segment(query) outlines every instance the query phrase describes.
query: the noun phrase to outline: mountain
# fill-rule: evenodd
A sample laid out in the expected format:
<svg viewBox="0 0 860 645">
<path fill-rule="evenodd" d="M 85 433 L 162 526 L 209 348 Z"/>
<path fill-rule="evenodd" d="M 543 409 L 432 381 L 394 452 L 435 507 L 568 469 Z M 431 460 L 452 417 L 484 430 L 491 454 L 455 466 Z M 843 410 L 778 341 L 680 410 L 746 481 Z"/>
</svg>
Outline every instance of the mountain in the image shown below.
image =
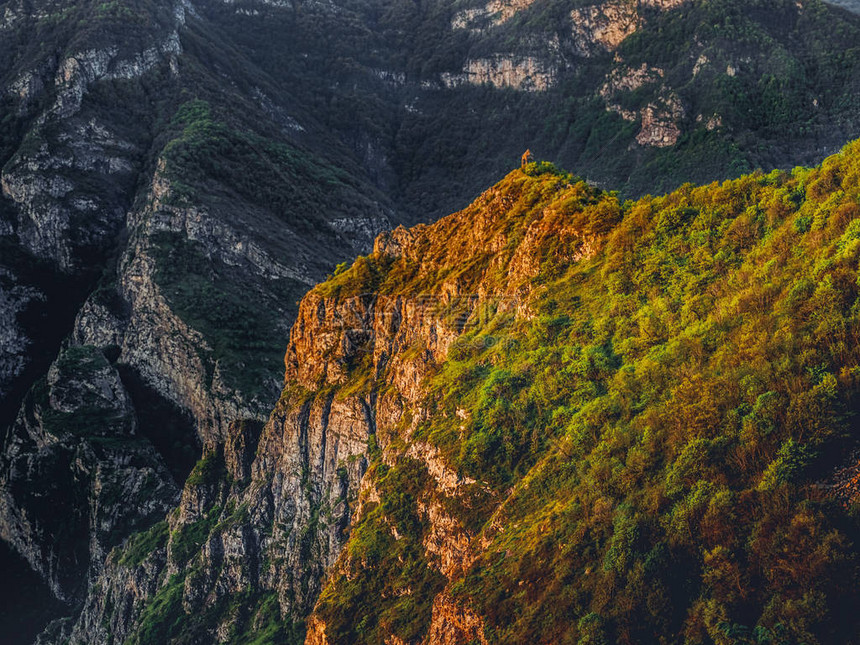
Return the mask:
<svg viewBox="0 0 860 645">
<path fill-rule="evenodd" d="M 176 511 L 111 554 L 76 624 L 54 624 L 56 642 L 548 643 L 655 642 L 724 643 L 854 643 L 859 632 L 854 606 L 858 594 L 856 456 L 858 254 L 860 250 L 860 142 L 814 168 L 770 172 L 626 202 L 546 163 L 533 163 L 511 173 L 464 210 L 430 225 L 396 229 L 377 238 L 373 252 L 310 291 L 302 300 L 287 350 L 285 388 L 267 424 L 233 423 L 224 441 L 211 447 L 187 480 Z"/>
<path fill-rule="evenodd" d="M 329 288 L 366 293 L 369 303 L 385 295 L 372 280 L 390 280 L 373 259 L 345 272 L 334 267 L 372 249 L 377 235 L 396 226 L 430 222 L 465 205 L 513 166 L 525 148 L 582 174 L 592 187 L 619 188 L 623 199 L 769 167 L 812 164 L 860 134 L 858 126 L 858 17 L 815 0 L 586 2 L 553 0 L 474 2 L 351 0 L 326 1 L 8 0 L 0 3 L 0 518 L 0 562 L 19 580 L 33 573 L 45 584 L 26 597 L 4 588 L 3 633 L 28 643 L 50 615 L 73 618 L 50 629 L 72 631 L 79 642 L 160 640 L 182 597 L 182 616 L 196 611 L 189 632 L 202 639 L 228 638 L 232 630 L 298 634 L 319 596 L 337 598 L 343 591 L 323 584 L 357 515 L 352 499 L 382 459 L 366 445 L 383 399 L 320 404 L 318 393 L 299 410 L 289 402 L 316 390 L 319 373 L 336 380 L 383 359 L 351 348 L 365 342 L 373 314 L 360 308 L 341 311 Z M 466 219 L 448 231 L 450 277 L 432 274 L 402 285 L 405 294 L 433 294 L 421 315 L 474 263 L 497 261 L 504 235 L 477 249 L 474 241 L 488 239 Z M 468 288 L 525 317 L 531 291 L 475 276 Z M 422 318 L 408 334 L 438 334 L 427 374 L 443 363 L 457 324 L 440 327 Z M 540 235 L 525 245 L 516 265 L 525 277 L 564 239 Z M 399 388 L 415 388 L 403 409 L 420 404 L 424 368 L 405 353 Z M 421 228 L 377 238 L 377 253 L 397 255 Z M 312 327 L 329 317 L 348 328 L 317 338 Z M 302 388 L 278 402 L 291 327 L 286 379 Z M 440 444 L 429 460 L 448 469 L 454 447 Z M 341 629 L 323 604 L 310 625 Z M 219 557 L 240 556 L 243 563 L 222 580 Z M 296 302 L 334 270 L 335 282 Z M 429 593 L 445 581 L 429 573 L 421 580 Z M 389 311 L 379 324 L 390 325 L 407 313 Z M 416 603 L 416 630 L 429 609 Z M 309 329 L 308 346 L 302 348 L 297 329 Z M 423 245 L 408 252 L 424 262 Z M 536 460 L 545 445 L 528 449 Z"/>
<path fill-rule="evenodd" d="M 267 116 L 253 90 L 255 72 L 219 48 L 224 42 L 204 34 L 204 21 L 188 20 L 190 8 L 178 3 L 5 4 L 2 43 L 4 112 L 0 273 L 3 325 L 1 386 L 3 439 L 0 473 L 0 536 L 38 574 L 67 613 L 78 610 L 109 549 L 164 517 L 179 499 L 179 492 L 205 441 L 214 441 L 235 418 L 265 419 L 278 396 L 283 351 L 298 298 L 336 263 L 364 249 L 389 222 L 389 201 L 352 166 L 329 135 L 319 134 L 313 143 L 327 150 L 328 159 L 286 134 L 290 122 Z M 217 68 L 230 59 L 247 85 L 234 91 Z"/>
</svg>

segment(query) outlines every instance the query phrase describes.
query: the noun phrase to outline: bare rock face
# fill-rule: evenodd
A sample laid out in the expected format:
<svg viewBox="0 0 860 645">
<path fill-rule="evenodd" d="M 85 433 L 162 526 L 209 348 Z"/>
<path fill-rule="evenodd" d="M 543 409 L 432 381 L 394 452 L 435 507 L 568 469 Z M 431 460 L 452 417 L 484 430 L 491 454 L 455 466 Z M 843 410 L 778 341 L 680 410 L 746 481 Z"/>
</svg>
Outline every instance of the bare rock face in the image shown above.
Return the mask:
<svg viewBox="0 0 860 645">
<path fill-rule="evenodd" d="M 641 0 L 640 4 L 645 6 L 663 10 L 672 9 L 689 2 L 689 0 Z"/>
<path fill-rule="evenodd" d="M 135 414 L 117 371 L 95 347 L 77 347 L 66 350 L 52 366 L 46 379 L 34 386 L 17 420 L 4 440 L 2 466 L 0 473 L 0 535 L 30 562 L 31 566 L 44 577 L 57 597 L 71 604 L 81 599 L 88 579 L 99 574 L 106 554 L 124 536 L 161 517 L 176 500 L 176 488 L 159 455 L 146 440 L 139 439 Z"/>
<path fill-rule="evenodd" d="M 329 642 L 326 636 L 325 629 L 325 625 L 317 616 L 312 616 L 308 621 L 305 645 L 328 645 Z"/>
<path fill-rule="evenodd" d="M 661 148 L 674 145 L 680 137 L 681 133 L 678 121 L 686 114 L 677 95 L 667 95 L 658 103 L 649 104 L 642 112 L 642 127 L 636 138 L 637 143 L 643 146 L 651 146 Z"/>
<path fill-rule="evenodd" d="M 19 317 L 31 303 L 42 299 L 43 295 L 36 289 L 19 284 L 14 274 L 0 266 L 0 400 L 8 394 L 10 386 L 23 371 L 28 362 L 29 349 L 32 341 L 19 323 Z"/>
<path fill-rule="evenodd" d="M 115 411 L 115 415 L 105 416 L 101 425 L 94 424 L 87 430 L 102 435 L 132 435 L 135 431 L 135 426 L 130 399 L 115 369 L 104 358 L 100 353 L 89 348 L 73 348 L 64 353 L 50 368 L 47 376 L 48 402 L 51 409 L 62 414 L 73 414 L 82 409 L 87 408 L 102 411 Z"/>
<path fill-rule="evenodd" d="M 19 214 L 18 235 L 27 248 L 40 257 L 51 259 L 64 269 L 72 271 L 80 262 L 75 256 L 83 249 L 104 245 L 107 239 L 116 233 L 122 223 L 124 210 L 115 189 L 109 187 L 131 182 L 134 157 L 138 152 L 132 144 L 116 137 L 100 125 L 91 123 L 94 128 L 102 131 L 101 142 L 95 137 L 87 147 L 75 146 L 72 141 L 87 141 L 86 124 L 70 125 L 72 131 L 44 144 L 37 150 L 21 154 L 8 165 L 0 178 L 3 195 L 15 203 Z M 82 173 L 92 174 L 94 183 L 101 184 L 105 192 L 80 190 L 73 177 Z"/>
<path fill-rule="evenodd" d="M 631 68 L 625 65 L 618 66 L 608 75 L 599 92 L 606 103 L 607 110 L 619 114 L 624 120 L 641 122 L 641 128 L 636 137 L 636 143 L 642 146 L 660 148 L 669 147 L 676 144 L 681 135 L 681 124 L 686 115 L 686 111 L 679 96 L 663 82 L 665 74 L 663 69 L 642 64 L 639 68 Z M 623 108 L 620 100 L 623 94 L 650 87 L 653 94 L 653 100 L 640 110 L 632 110 Z"/>
<path fill-rule="evenodd" d="M 236 385 L 235 375 L 242 372 L 244 365 L 224 365 L 216 352 L 218 328 L 201 331 L 200 317 L 181 299 L 184 280 L 211 280 L 210 276 L 181 275 L 172 281 L 174 257 L 189 252 L 220 267 L 229 277 L 222 280 L 227 288 L 232 288 L 248 310 L 234 315 L 258 316 L 253 306 L 268 308 L 267 316 L 276 321 L 268 343 L 275 344 L 279 333 L 286 339 L 292 317 L 291 302 L 281 295 L 286 284 L 295 295 L 302 292 L 324 275 L 325 260 L 313 254 L 314 239 L 304 239 L 282 223 L 260 217 L 255 228 L 244 227 L 227 213 L 215 212 L 207 208 L 178 203 L 162 162 L 155 173 L 142 206 L 128 213 L 129 241 L 116 270 L 116 288 L 107 294 L 95 293 L 80 310 L 73 334 L 77 342 L 102 346 L 115 345 L 121 349 L 120 361 L 135 370 L 148 385 L 193 416 L 202 443 L 222 443 L 230 423 L 237 419 L 267 420 L 280 386 L 275 372 L 261 374 L 244 388 Z M 385 226 L 386 218 L 381 214 L 375 219 L 366 221 L 366 230 L 340 226 L 328 233 L 340 247 L 369 248 L 373 234 Z M 274 244 L 265 237 L 266 226 L 277 227 L 279 236 L 288 239 Z M 279 255 L 287 245 L 292 245 L 293 257 Z M 246 285 L 245 293 L 240 293 L 239 284 Z"/>
<path fill-rule="evenodd" d="M 622 41 L 637 30 L 641 20 L 636 4 L 627 0 L 619 0 L 589 6 L 573 10 L 570 15 L 573 28 L 573 37 L 577 53 L 589 58 L 599 52 L 614 51 Z"/>
<path fill-rule="evenodd" d="M 599 90 L 600 96 L 607 101 L 607 108 L 613 111 L 621 112 L 622 108 L 614 104 L 613 100 L 619 93 L 635 91 L 643 87 L 660 83 L 665 74 L 663 69 L 649 66 L 645 63 L 637 68 L 631 68 L 625 65 L 619 66 L 612 70 Z"/>
<path fill-rule="evenodd" d="M 572 10 L 570 14 L 575 53 L 588 58 L 602 53 L 615 51 L 625 39 L 640 28 L 646 18 L 647 11 L 662 11 L 677 8 L 689 0 L 611 0 L 592 4 Z"/>
<path fill-rule="evenodd" d="M 113 309 L 92 297 L 77 319 L 75 338 L 82 343 L 118 345 L 121 349 L 121 361 L 135 369 L 143 379 L 167 399 L 190 411 L 197 422 L 199 435 L 204 441 L 213 439 L 221 434 L 232 420 L 239 418 L 264 418 L 269 400 L 249 402 L 221 382 L 217 372 L 212 372 L 203 355 L 210 347 L 203 336 L 176 313 L 157 282 L 158 263 L 153 256 L 152 235 L 172 228 L 159 224 L 160 203 L 156 197 L 144 214 L 133 214 L 142 223 L 135 228 L 119 269 L 117 299 L 120 305 Z M 185 216 L 187 212 L 177 209 L 169 215 Z M 151 213 L 155 221 L 147 219 Z"/>
<path fill-rule="evenodd" d="M 455 14 L 451 24 L 453 29 L 467 29 L 478 32 L 482 31 L 485 25 L 490 26 L 497 26 L 506 22 L 533 4 L 535 0 L 492 0 L 482 7 L 462 10 Z"/>
<path fill-rule="evenodd" d="M 472 561 L 472 554 L 471 543 L 474 536 L 464 529 L 457 520 L 449 515 L 437 500 L 428 505 L 419 507 L 419 512 L 425 517 L 430 528 L 423 542 L 424 549 L 430 558 L 431 564 L 441 572 L 448 580 L 453 580 L 457 574 L 468 568 Z M 456 495 L 456 488 L 448 492 Z"/>
<path fill-rule="evenodd" d="M 477 643 L 481 645 L 487 645 L 483 630 L 483 622 L 481 618 L 469 609 L 459 605 L 445 594 L 440 594 L 434 602 L 431 626 L 427 637 L 425 641 L 427 645 L 433 644 L 444 645 L 460 645 L 464 643 Z"/>
<path fill-rule="evenodd" d="M 226 470 L 235 481 L 244 482 L 250 478 L 252 465 L 263 428 L 263 424 L 249 420 L 234 421 L 229 430 L 223 447 Z"/>
<path fill-rule="evenodd" d="M 476 85 L 488 84 L 498 88 L 509 88 L 517 90 L 536 92 L 548 90 L 555 82 L 557 71 L 555 67 L 534 56 L 517 57 L 498 54 L 491 58 L 469 60 L 461 74 L 442 74 L 442 81 L 445 86 L 451 88 L 466 83 Z"/>
<path fill-rule="evenodd" d="M 38 115 L 28 139 L 39 144 L 22 146 L 0 174 L 1 193 L 15 203 L 17 215 L 17 236 L 34 255 L 51 260 L 67 272 L 81 268 L 81 252 L 104 246 L 122 225 L 141 149 L 116 133 L 113 124 L 82 112 L 82 102 L 93 84 L 103 82 L 138 78 L 157 65 L 174 61 L 180 50 L 178 32 L 185 20 L 184 4 L 178 3 L 166 13 L 172 17 L 160 32 L 153 35 L 154 43 L 137 50 L 114 43 L 73 53 L 61 60 L 49 59 L 22 73 L 12 84 L 12 90 L 20 99 L 19 112 L 26 113 L 43 97 L 52 96 Z"/>
<path fill-rule="evenodd" d="M 285 617 L 307 615 L 319 592 L 326 569 L 334 564 L 349 524 L 351 508 L 357 497 L 357 487 L 367 465 L 365 454 L 370 425 L 366 407 L 359 401 L 334 402 L 329 396 L 291 408 L 287 405 L 275 413 L 263 432 L 249 482 L 240 479 L 253 455 L 258 430 L 248 423 L 234 424 L 226 444 L 213 447 L 186 483 L 177 511 L 169 518 L 170 538 L 140 565 L 128 566 L 130 545 L 112 555 L 102 577 L 96 581 L 79 620 L 65 633 L 72 633 L 71 643 L 108 643 L 112 637 L 136 638 L 142 611 L 157 594 L 176 593 L 183 612 L 214 616 L 209 623 L 199 626 L 198 637 L 227 643 L 236 629 L 247 627 L 239 617 L 216 613 L 225 600 L 251 589 L 276 594 Z M 92 626 L 110 624 L 110 631 Z M 202 526 L 212 530 L 198 534 Z"/>
</svg>

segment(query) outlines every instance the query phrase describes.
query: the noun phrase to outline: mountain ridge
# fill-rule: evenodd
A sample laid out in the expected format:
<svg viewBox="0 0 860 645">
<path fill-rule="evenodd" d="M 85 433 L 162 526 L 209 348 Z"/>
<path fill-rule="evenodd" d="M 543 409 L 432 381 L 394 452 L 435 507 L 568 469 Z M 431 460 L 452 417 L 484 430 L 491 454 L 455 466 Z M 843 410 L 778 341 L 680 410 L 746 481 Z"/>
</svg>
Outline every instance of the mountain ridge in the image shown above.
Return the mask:
<svg viewBox="0 0 860 645">
<path fill-rule="evenodd" d="M 304 296 L 292 331 L 282 398 L 262 433 L 235 425 L 225 446 L 212 448 L 185 485 L 183 501 L 150 553 L 129 555 L 139 542 L 111 554 L 110 567 L 71 632 L 73 642 L 106 642 L 111 635 L 133 642 L 210 637 L 242 643 L 256 632 L 274 641 L 320 643 L 365 642 L 590 642 L 640 642 L 657 632 L 668 642 L 758 642 L 757 638 L 849 643 L 857 632 L 849 611 L 857 570 L 851 547 L 858 528 L 848 498 L 820 484 L 854 446 L 856 286 L 858 168 L 855 142 L 817 168 L 765 174 L 625 202 L 543 162 L 514 171 L 467 209 L 433 224 L 381 234 L 373 251 Z M 311 608 L 305 636 L 299 626 Z"/>
</svg>

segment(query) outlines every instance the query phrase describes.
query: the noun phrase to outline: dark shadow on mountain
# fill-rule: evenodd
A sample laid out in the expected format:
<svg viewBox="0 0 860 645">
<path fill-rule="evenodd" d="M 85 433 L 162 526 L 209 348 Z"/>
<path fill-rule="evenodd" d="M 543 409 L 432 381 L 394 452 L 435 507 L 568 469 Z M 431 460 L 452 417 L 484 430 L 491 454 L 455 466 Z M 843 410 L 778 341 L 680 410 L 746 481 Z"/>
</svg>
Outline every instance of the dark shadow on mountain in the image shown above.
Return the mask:
<svg viewBox="0 0 860 645">
<path fill-rule="evenodd" d="M 24 559 L 12 551 L 6 543 L 0 540 L 0 615 L 0 640 L 5 645 L 29 645 L 50 621 L 62 616 L 67 608 L 51 594 L 49 589 Z"/>
<path fill-rule="evenodd" d="M 176 482 L 181 486 L 188 476 L 201 453 L 201 446 L 198 439 L 193 418 L 186 412 L 164 397 L 142 379 L 138 372 L 129 366 L 117 365 L 123 382 L 131 397 L 137 414 L 139 425 L 139 433 L 150 441 L 162 457 Z"/>
</svg>

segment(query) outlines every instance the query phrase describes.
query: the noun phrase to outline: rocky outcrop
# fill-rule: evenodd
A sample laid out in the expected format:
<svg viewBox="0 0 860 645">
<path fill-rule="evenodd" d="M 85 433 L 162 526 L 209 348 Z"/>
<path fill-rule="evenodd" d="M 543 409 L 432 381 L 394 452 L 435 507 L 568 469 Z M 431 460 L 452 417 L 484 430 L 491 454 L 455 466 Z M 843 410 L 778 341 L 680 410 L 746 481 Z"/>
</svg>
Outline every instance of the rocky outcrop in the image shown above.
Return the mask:
<svg viewBox="0 0 860 645">
<path fill-rule="evenodd" d="M 618 0 L 572 10 L 570 16 L 573 27 L 573 39 L 575 51 L 581 56 L 590 57 L 602 52 L 614 51 L 620 43 L 639 28 L 641 19 L 636 4 L 627 0 Z"/>
<path fill-rule="evenodd" d="M 123 114 L 134 111 L 122 98 L 114 98 L 110 110 L 100 110 L 98 92 L 114 82 L 133 85 L 162 65 L 171 66 L 180 52 L 178 33 L 186 20 L 183 3 L 154 6 L 137 38 L 124 39 L 99 27 L 68 43 L 69 30 L 58 30 L 57 40 L 37 49 L 39 56 L 33 56 L 21 34 L 43 34 L 42 27 L 58 20 L 76 21 L 76 7 L 36 2 L 33 6 L 14 3 L 6 7 L 0 21 L 6 42 L 20 53 L 6 60 L 0 78 L 0 92 L 5 118 L 0 166 L 0 231 L 3 247 L 0 274 L 0 394 L 11 418 L 34 375 L 29 373 L 47 368 L 62 338 L 69 333 L 69 308 L 80 306 L 96 268 L 115 243 L 133 195 L 149 132 L 130 133 Z M 9 53 L 2 47 L 0 57 Z"/>
<path fill-rule="evenodd" d="M 166 551 L 157 551 L 144 562 L 145 568 L 125 566 L 134 543 L 115 554 L 91 592 L 82 614 L 72 630 L 72 643 L 108 643 L 113 636 L 134 635 L 140 628 L 139 620 L 157 594 L 175 593 L 173 610 L 209 615 L 211 622 L 196 626 L 198 637 L 227 642 L 230 632 L 241 627 L 236 618 L 218 613 L 226 600 L 250 590 L 269 590 L 276 593 L 285 616 L 300 617 L 308 612 L 319 591 L 324 572 L 335 562 L 366 465 L 365 455 L 370 428 L 366 407 L 357 402 L 337 402 L 327 398 L 275 413 L 263 433 L 249 483 L 239 478 L 253 453 L 253 431 L 248 437 L 248 424 L 234 424 L 226 446 L 214 447 L 188 480 L 176 513 L 170 519 L 170 540 L 166 542 Z M 112 625 L 110 630 L 91 629 L 91 625 Z"/>
<path fill-rule="evenodd" d="M 141 141 L 126 136 L 112 114 L 97 113 L 85 103 L 91 89 L 101 84 L 137 78 L 177 51 L 177 33 L 182 17 L 178 10 L 166 12 L 175 22 L 163 26 L 172 33 L 171 46 L 141 62 L 133 44 L 111 44 L 62 57 L 60 43 L 38 59 L 15 60 L 3 74 L 9 75 L 0 90 L 9 119 L 15 116 L 27 127 L 20 132 L 5 132 L 1 179 L 0 231 L 4 246 L 0 280 L 0 298 L 4 301 L 0 335 L 0 393 L 4 395 L 14 392 L 3 404 L 16 408 L 31 376 L 24 377 L 25 369 L 45 369 L 53 356 L 41 357 L 41 352 L 56 351 L 54 336 L 66 336 L 68 329 L 58 331 L 52 328 L 68 325 L 66 306 L 79 306 L 94 266 L 108 250 L 122 226 L 143 151 Z M 48 8 L 8 6 L 3 24 L 9 29 L 37 29 L 33 23 L 50 19 Z M 75 43 L 85 48 L 86 38 Z M 70 293 L 79 301 L 70 304 Z M 12 43 L 18 32 L 8 35 Z M 166 37 L 161 31 L 154 38 Z"/>
<path fill-rule="evenodd" d="M 606 103 L 607 110 L 618 114 L 628 121 L 640 121 L 642 127 L 636 136 L 636 142 L 642 146 L 662 148 L 674 145 L 682 135 L 681 123 L 687 115 L 679 96 L 664 83 L 665 70 L 644 64 L 637 68 L 631 68 L 623 65 L 615 68 L 609 75 L 598 92 Z M 652 88 L 653 100 L 640 110 L 633 110 L 623 107 L 621 100 L 624 94 L 636 91 L 648 87 Z M 710 121 L 708 128 L 712 130 L 717 126 L 711 127 Z"/>
<path fill-rule="evenodd" d="M 487 26 L 496 26 L 504 23 L 531 6 L 535 0 L 493 0 L 482 7 L 467 9 L 458 12 L 453 18 L 451 23 L 452 29 L 468 29 L 479 33 Z"/>
<path fill-rule="evenodd" d="M 191 413 L 197 424 L 197 432 L 204 441 L 213 440 L 223 432 L 232 420 L 245 417 L 264 419 L 271 400 L 249 401 L 223 383 L 205 357 L 211 347 L 201 333 L 178 316 L 155 279 L 159 266 L 153 255 L 152 235 L 161 230 L 172 230 L 155 217 L 155 222 L 147 220 L 136 228 L 119 269 L 117 296 L 119 307 L 112 307 L 93 298 L 85 305 L 77 319 L 74 333 L 77 342 L 101 345 L 115 345 L 121 347 L 121 361 L 135 369 L 143 379 L 163 396 Z M 197 216 L 197 220 L 207 223 L 204 216 Z"/>
<path fill-rule="evenodd" d="M 482 85 L 487 84 L 495 87 L 534 92 L 545 91 L 554 84 L 557 73 L 556 69 L 542 60 L 532 56 L 518 57 L 499 54 L 491 58 L 469 60 L 460 74 L 443 73 L 441 78 L 444 86 L 450 88 L 465 84 Z"/>
<path fill-rule="evenodd" d="M 88 346 L 67 349 L 53 364 L 45 380 L 34 386 L 17 420 L 4 439 L 0 476 L 0 536 L 28 560 L 33 568 L 42 575 L 58 598 L 72 605 L 82 599 L 87 580 L 99 575 L 107 552 L 125 536 L 161 518 L 176 500 L 176 488 L 158 453 L 139 434 L 133 408 L 118 373 L 98 350 Z"/>
<path fill-rule="evenodd" d="M 305 645 L 328 645 L 329 642 L 325 633 L 325 625 L 317 616 L 311 616 L 308 622 L 305 643 Z"/>
<path fill-rule="evenodd" d="M 640 4 L 643 6 L 663 10 L 673 9 L 688 3 L 691 1 L 689 0 L 640 0 Z"/>
<path fill-rule="evenodd" d="M 648 10 L 664 11 L 676 8 L 690 0 L 644 0 L 640 1 L 622 0 L 609 1 L 596 3 L 572 10 L 570 14 L 574 50 L 578 55 L 589 58 L 602 53 L 614 51 L 629 36 L 638 30 L 646 19 Z"/>
<path fill-rule="evenodd" d="M 471 543 L 474 536 L 468 533 L 457 520 L 448 513 L 438 502 L 435 501 L 426 506 L 419 506 L 419 513 L 426 518 L 426 522 L 430 528 L 423 542 L 424 549 L 430 558 L 431 565 L 438 569 L 447 579 L 452 580 L 468 568 L 471 563 L 472 557 Z M 455 496 L 458 491 L 451 491 Z"/>
<path fill-rule="evenodd" d="M 672 146 L 677 142 L 681 135 L 681 130 L 678 123 L 686 114 L 678 96 L 671 93 L 660 97 L 659 102 L 649 104 L 641 112 L 641 129 L 636 138 L 638 145 L 656 147 L 660 148 Z"/>
<path fill-rule="evenodd" d="M 430 628 L 425 643 L 429 645 L 461 645 L 467 643 L 477 643 L 481 645 L 486 645 L 487 642 L 483 632 L 483 620 L 476 614 L 468 608 L 459 605 L 446 594 L 440 594 L 434 602 Z"/>
<path fill-rule="evenodd" d="M 661 82 L 665 75 L 664 69 L 643 64 L 636 68 L 621 65 L 612 70 L 599 90 L 599 95 L 608 102 L 608 108 L 614 111 L 622 112 L 622 108 L 611 103 L 614 97 L 622 92 L 633 92 L 643 87 Z"/>
<path fill-rule="evenodd" d="M 163 524 L 157 524 L 127 547 L 126 552 L 116 551 L 107 560 L 102 574 L 93 582 L 85 605 L 77 622 L 65 621 L 59 634 L 51 634 L 50 628 L 43 636 L 45 643 L 67 642 L 73 644 L 124 642 L 131 634 L 132 623 L 129 619 L 137 615 L 144 604 L 157 593 L 167 560 L 166 529 Z"/>
</svg>

